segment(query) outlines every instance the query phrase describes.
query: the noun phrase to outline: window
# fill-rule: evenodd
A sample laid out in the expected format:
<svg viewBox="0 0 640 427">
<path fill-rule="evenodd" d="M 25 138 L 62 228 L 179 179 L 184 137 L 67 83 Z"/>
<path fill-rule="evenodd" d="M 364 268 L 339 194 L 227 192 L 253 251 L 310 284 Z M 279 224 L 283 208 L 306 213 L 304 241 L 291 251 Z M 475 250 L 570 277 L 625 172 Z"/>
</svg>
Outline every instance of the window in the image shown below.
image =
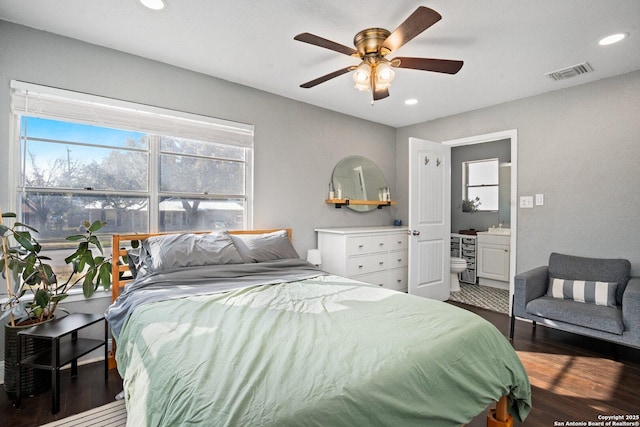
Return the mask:
<svg viewBox="0 0 640 427">
<path fill-rule="evenodd" d="M 14 157 L 19 160 L 19 170 L 15 171 L 17 210 L 20 220 L 33 226 L 39 231 L 39 240 L 53 247 L 61 246 L 66 236 L 77 230 L 85 220 L 106 220 L 104 243 L 108 243 L 112 233 L 249 228 L 251 226 L 253 126 L 128 103 L 18 82 L 12 82 L 12 112 L 14 117 L 15 137 L 19 151 Z"/>
<path fill-rule="evenodd" d="M 463 162 L 463 201 L 475 202 L 476 210 L 481 211 L 498 211 L 499 183 L 498 177 L 499 159 L 482 160 Z M 463 208 L 468 205 L 463 202 Z M 472 211 L 464 209 L 462 211 Z"/>
</svg>

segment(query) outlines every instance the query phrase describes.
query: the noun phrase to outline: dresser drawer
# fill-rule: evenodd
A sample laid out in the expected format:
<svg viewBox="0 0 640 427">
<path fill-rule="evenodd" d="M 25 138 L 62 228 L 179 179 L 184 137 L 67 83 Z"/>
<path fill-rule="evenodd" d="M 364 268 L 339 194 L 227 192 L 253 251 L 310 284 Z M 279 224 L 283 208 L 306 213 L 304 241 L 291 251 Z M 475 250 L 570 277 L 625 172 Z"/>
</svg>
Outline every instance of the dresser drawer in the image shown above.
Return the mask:
<svg viewBox="0 0 640 427">
<path fill-rule="evenodd" d="M 387 268 L 395 268 L 408 266 L 408 250 L 400 251 L 391 252 L 387 254 L 387 262 L 386 264 Z"/>
<path fill-rule="evenodd" d="M 385 270 L 380 272 L 376 272 L 352 277 L 353 279 L 380 287 L 385 287 L 388 278 L 388 274 Z"/>
<path fill-rule="evenodd" d="M 386 236 L 386 249 L 391 251 L 400 250 L 408 250 L 408 233 L 397 233 L 395 234 L 391 234 Z"/>
<path fill-rule="evenodd" d="M 384 251 L 384 241 L 374 236 L 354 236 L 346 239 L 346 256 L 361 255 L 368 254 L 377 252 Z"/>
<path fill-rule="evenodd" d="M 400 268 L 390 270 L 360 275 L 352 277 L 353 279 L 388 289 L 404 292 L 406 292 L 408 287 L 408 269 Z"/>
<path fill-rule="evenodd" d="M 408 287 L 408 270 L 405 268 L 400 268 L 388 271 L 388 281 L 385 287 L 396 290 L 406 292 Z"/>
<path fill-rule="evenodd" d="M 375 254 L 363 256 L 348 257 L 346 265 L 346 276 L 353 276 L 383 270 L 387 268 L 386 264 L 387 260 L 387 254 L 382 253 L 380 254 Z"/>
</svg>

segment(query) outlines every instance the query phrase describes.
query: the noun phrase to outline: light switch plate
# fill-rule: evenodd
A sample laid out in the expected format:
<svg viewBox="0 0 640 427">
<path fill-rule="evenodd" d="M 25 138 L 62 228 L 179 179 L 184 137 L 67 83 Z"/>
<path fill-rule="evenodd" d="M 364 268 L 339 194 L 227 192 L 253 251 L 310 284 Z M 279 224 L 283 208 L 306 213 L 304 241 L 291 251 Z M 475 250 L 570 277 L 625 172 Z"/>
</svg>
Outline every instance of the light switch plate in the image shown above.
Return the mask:
<svg viewBox="0 0 640 427">
<path fill-rule="evenodd" d="M 536 206 L 540 206 L 544 205 L 544 195 L 542 194 L 536 194 L 535 197 L 535 204 Z"/>
<path fill-rule="evenodd" d="M 521 196 L 520 199 L 520 208 L 533 208 L 533 196 Z"/>
</svg>

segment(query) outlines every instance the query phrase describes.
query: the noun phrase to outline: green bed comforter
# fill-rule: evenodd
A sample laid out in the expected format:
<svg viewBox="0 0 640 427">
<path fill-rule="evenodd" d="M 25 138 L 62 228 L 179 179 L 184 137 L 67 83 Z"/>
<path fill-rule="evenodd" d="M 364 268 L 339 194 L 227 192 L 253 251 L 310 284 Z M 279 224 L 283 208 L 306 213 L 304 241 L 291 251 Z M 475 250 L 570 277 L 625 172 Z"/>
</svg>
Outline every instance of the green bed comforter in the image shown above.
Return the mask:
<svg viewBox="0 0 640 427">
<path fill-rule="evenodd" d="M 120 331 L 117 354 L 118 367 L 123 378 L 129 426 L 414 426 L 455 426 L 467 422 L 504 394 L 509 394 L 510 413 L 522 420 L 530 410 L 530 386 L 521 362 L 507 340 L 490 324 L 474 314 L 444 303 L 365 285 L 335 276 L 320 276 L 315 278 L 287 283 L 251 286 L 226 292 L 144 304 L 136 308 Z"/>
</svg>

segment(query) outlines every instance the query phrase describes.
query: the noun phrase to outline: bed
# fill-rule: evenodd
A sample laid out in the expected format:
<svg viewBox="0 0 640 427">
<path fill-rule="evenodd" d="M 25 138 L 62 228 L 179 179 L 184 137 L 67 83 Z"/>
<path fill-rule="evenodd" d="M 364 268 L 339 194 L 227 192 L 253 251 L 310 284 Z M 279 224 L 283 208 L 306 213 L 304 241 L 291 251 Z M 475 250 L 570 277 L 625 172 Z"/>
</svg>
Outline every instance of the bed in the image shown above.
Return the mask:
<svg viewBox="0 0 640 427">
<path fill-rule="evenodd" d="M 499 402 L 488 418 L 489 426 L 507 426 L 526 417 L 531 407 L 530 385 L 525 371 L 512 346 L 495 327 L 476 315 L 448 304 L 389 290 L 326 273 L 299 258 L 290 242 L 291 230 L 256 230 L 236 232 L 117 235 L 113 237 L 114 260 L 126 256 L 127 263 L 113 263 L 113 302 L 106 313 L 114 338 L 115 360 L 123 380 L 129 425 L 302 426 L 460 426 L 484 411 L 493 402 Z M 138 248 L 128 249 L 132 242 L 142 241 Z M 124 280 L 130 270 L 136 279 Z"/>
</svg>

